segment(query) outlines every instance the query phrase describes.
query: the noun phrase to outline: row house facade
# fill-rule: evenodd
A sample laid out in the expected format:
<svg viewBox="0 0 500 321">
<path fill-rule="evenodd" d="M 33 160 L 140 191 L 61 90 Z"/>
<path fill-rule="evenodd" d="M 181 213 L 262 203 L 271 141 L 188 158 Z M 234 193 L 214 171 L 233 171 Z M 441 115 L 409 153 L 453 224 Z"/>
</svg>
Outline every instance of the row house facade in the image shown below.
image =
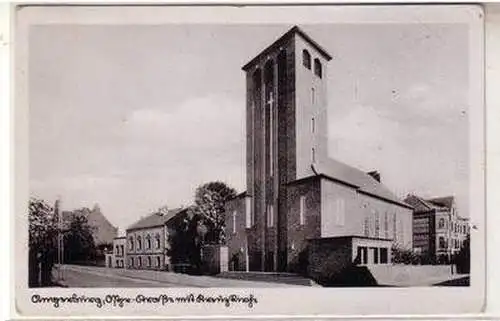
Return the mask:
<svg viewBox="0 0 500 321">
<path fill-rule="evenodd" d="M 126 238 L 127 237 L 123 236 L 122 237 L 118 237 L 114 238 L 113 243 L 113 256 L 112 260 L 113 264 L 113 267 L 118 268 L 125 268 L 126 266 Z"/>
<path fill-rule="evenodd" d="M 141 219 L 131 226 L 126 231 L 126 268 L 133 269 L 170 270 L 170 261 L 168 253 L 169 245 L 169 234 L 174 233 L 176 221 L 187 214 L 187 209 L 181 208 L 177 209 L 167 210 L 151 214 Z"/>
<path fill-rule="evenodd" d="M 415 195 L 408 195 L 405 201 L 414 207 L 413 220 L 413 241 L 415 251 L 429 258 L 431 262 L 444 263 L 448 263 L 453 256 L 459 252 L 465 241 L 470 234 L 469 220 L 459 215 L 456 209 L 455 200 L 453 196 L 425 199 Z"/>
</svg>

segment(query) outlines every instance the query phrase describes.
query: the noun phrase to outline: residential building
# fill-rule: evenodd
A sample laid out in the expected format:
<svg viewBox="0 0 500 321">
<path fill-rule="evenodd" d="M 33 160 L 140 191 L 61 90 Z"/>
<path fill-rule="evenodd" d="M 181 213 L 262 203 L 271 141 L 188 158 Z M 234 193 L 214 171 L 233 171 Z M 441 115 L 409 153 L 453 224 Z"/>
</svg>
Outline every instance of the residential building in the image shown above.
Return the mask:
<svg viewBox="0 0 500 321">
<path fill-rule="evenodd" d="M 187 214 L 187 208 L 178 208 L 176 209 L 161 211 L 154 213 L 140 219 L 126 230 L 126 262 L 127 268 L 136 269 L 171 270 L 170 263 L 170 259 L 168 255 L 169 243 L 169 235 L 175 233 L 175 229 L 178 221 L 184 219 Z"/>
<path fill-rule="evenodd" d="M 355 262 L 361 264 L 385 264 L 391 262 L 391 248 L 396 244 L 408 248 L 412 248 L 412 207 L 399 199 L 380 182 L 380 174 L 376 171 L 367 173 L 327 156 L 327 66 L 332 56 L 298 27 L 294 27 L 265 49 L 243 67 L 246 77 L 246 134 L 246 191 L 226 203 L 226 230 L 231 269 L 253 271 L 299 271 L 314 269 L 314 265 L 337 258 L 347 264 Z"/>
<path fill-rule="evenodd" d="M 414 206 L 413 221 L 413 239 L 414 249 L 424 257 L 429 258 L 430 262 L 448 263 L 453 255 L 458 253 L 463 244 L 470 232 L 470 228 L 468 219 L 460 216 L 457 211 L 454 196 L 449 196 L 445 197 L 425 199 L 415 195 L 408 195 L 404 201 Z"/>
<path fill-rule="evenodd" d="M 113 267 L 118 268 L 125 268 L 126 266 L 126 236 L 121 236 L 123 237 L 118 237 L 114 238 L 113 243 Z"/>
<path fill-rule="evenodd" d="M 113 239 L 117 236 L 118 228 L 111 224 L 104 214 L 102 213 L 97 203 L 92 209 L 85 207 L 71 211 L 63 211 L 62 214 L 63 224 L 67 227 L 75 216 L 82 216 L 86 218 L 88 223 L 91 228 L 94 241 L 96 246 L 106 245 L 110 245 L 113 243 Z"/>
</svg>

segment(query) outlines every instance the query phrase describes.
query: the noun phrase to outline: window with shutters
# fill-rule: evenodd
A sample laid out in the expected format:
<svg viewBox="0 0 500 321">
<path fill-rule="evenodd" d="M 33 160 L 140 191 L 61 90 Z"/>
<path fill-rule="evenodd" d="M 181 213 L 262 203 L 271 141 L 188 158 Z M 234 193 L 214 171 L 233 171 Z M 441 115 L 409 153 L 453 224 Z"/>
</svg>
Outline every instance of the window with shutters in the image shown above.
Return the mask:
<svg viewBox="0 0 500 321">
<path fill-rule="evenodd" d="M 384 217 L 384 236 L 387 240 L 389 237 L 389 232 L 388 228 L 389 230 L 388 214 L 389 213 L 385 212 Z"/>
<path fill-rule="evenodd" d="M 345 204 L 344 199 L 337 199 L 336 202 L 336 225 L 339 226 L 344 226 L 345 222 Z"/>
<path fill-rule="evenodd" d="M 365 215 L 363 226 L 364 231 L 364 235 L 365 237 L 369 237 L 370 236 L 369 225 L 369 219 L 368 215 Z"/>
</svg>

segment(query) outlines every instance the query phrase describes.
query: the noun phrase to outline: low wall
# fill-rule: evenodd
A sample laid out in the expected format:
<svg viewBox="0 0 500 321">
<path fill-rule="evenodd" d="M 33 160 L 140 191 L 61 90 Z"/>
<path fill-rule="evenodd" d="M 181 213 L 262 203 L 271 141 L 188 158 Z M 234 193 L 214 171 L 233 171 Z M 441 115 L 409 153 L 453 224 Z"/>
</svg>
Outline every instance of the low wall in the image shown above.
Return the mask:
<svg viewBox="0 0 500 321">
<path fill-rule="evenodd" d="M 203 272 L 210 274 L 217 274 L 228 271 L 228 249 L 226 246 L 214 245 L 205 245 L 202 249 L 202 258 Z"/>
<path fill-rule="evenodd" d="M 329 238 L 327 239 L 317 239 L 309 240 L 308 249 L 309 249 L 308 258 L 308 275 L 314 280 L 320 283 L 320 284 L 338 276 L 343 271 L 347 268 L 352 266 L 352 244 L 351 239 L 345 238 L 333 239 L 335 238 Z"/>
</svg>

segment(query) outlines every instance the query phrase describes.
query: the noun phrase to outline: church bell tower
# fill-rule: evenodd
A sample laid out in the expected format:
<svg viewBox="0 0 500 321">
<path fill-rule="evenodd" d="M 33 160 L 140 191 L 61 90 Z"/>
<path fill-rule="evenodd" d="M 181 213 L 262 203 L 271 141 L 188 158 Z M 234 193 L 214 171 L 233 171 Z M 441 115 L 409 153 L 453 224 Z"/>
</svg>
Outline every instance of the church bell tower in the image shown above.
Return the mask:
<svg viewBox="0 0 500 321">
<path fill-rule="evenodd" d="M 285 271 L 287 263 L 287 234 L 289 228 L 287 222 L 287 183 L 313 175 L 312 165 L 321 162 L 327 157 L 327 143 L 326 90 L 327 62 L 331 60 L 331 56 L 299 28 L 295 26 L 260 53 L 242 68 L 246 73 L 246 119 L 247 135 L 246 139 L 247 191 L 250 214 L 250 222 L 247 245 L 251 263 L 250 270 L 259 271 Z"/>
</svg>

